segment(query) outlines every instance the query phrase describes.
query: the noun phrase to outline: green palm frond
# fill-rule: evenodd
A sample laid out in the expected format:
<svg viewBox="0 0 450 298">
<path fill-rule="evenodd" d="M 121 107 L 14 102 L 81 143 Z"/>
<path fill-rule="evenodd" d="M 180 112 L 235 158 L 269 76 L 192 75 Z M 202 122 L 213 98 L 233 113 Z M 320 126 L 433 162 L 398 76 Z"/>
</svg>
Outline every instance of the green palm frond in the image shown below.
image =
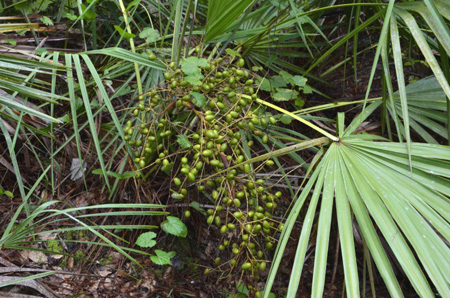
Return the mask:
<svg viewBox="0 0 450 298">
<path fill-rule="evenodd" d="M 283 231 L 272 267 L 267 286 L 270 289 L 295 220 L 303 208 L 308 208 L 305 216 L 290 283 L 288 297 L 295 297 L 304 262 L 307 247 L 310 241 L 312 227 L 317 205 L 321 203 L 320 216 L 317 221 L 318 226 L 313 285 L 313 297 L 322 297 L 326 270 L 326 263 L 333 205 L 336 204 L 336 219 L 338 223 L 347 291 L 348 297 L 359 297 L 359 282 L 355 244 L 353 239 L 352 216 L 356 220 L 373 258 L 392 297 L 402 297 L 402 292 L 380 240 L 381 237 L 387 242 L 417 293 L 423 297 L 434 297 L 433 290 L 427 279 L 429 278 L 440 294 L 444 296 L 450 292 L 450 250 L 445 241 L 450 241 L 450 179 L 450 148 L 446 146 L 415 143 L 411 143 L 412 172 L 410 172 L 408 154 L 405 145 L 400 143 L 378 142 L 362 139 L 358 135 L 344 137 L 341 141 L 332 143 L 300 195 L 297 199 Z M 314 190 L 311 199 L 309 193 L 310 189 Z M 310 202 L 306 207 L 305 203 L 309 198 Z M 382 234 L 376 233 L 377 228 Z"/>
<path fill-rule="evenodd" d="M 435 35 L 443 50 L 441 55 L 448 55 L 450 52 L 450 34 L 445 19 L 450 20 L 448 12 L 450 9 L 450 3 L 443 1 L 429 1 L 421 2 L 417 2 L 396 4 L 390 22 L 390 41 L 392 44 L 392 53 L 394 58 L 396 75 L 398 83 L 397 103 L 401 101 L 401 109 L 395 108 L 392 103 L 387 105 L 393 117 L 400 140 L 404 137 L 408 144 L 411 142 L 409 131 L 410 126 L 420 134 L 420 136 L 429 142 L 437 142 L 422 126 L 428 127 L 441 136 L 446 137 L 439 124 L 438 126 L 431 128 L 439 116 L 434 112 L 426 115 L 417 115 L 418 110 L 413 108 L 414 104 L 409 103 L 411 94 L 407 95 L 408 90 L 405 88 L 406 82 L 403 71 L 403 61 L 402 54 L 404 50 L 401 48 L 400 37 L 398 26 L 402 25 L 402 36 L 408 36 L 417 46 L 424 58 L 424 62 L 428 65 L 433 72 L 435 79 L 439 84 L 444 94 L 450 99 L 450 85 L 446 78 L 444 73 L 435 56 L 432 50 L 438 50 L 438 46 L 434 41 L 432 35 Z M 390 50 L 388 38 L 379 39 L 383 50 L 382 55 L 384 73 L 390 97 L 394 97 L 393 92 L 393 85 L 391 81 L 388 67 L 389 51 Z M 401 124 L 397 115 L 401 115 L 404 124 Z M 409 109 L 413 113 L 413 117 L 409 116 Z M 411 99 L 413 102 L 418 100 Z"/>
<path fill-rule="evenodd" d="M 447 98 L 435 76 L 427 77 L 411 84 L 406 87 L 406 93 L 408 108 L 408 112 L 410 124 L 413 130 L 417 133 L 428 143 L 439 143 L 432 134 L 436 134 L 443 138 L 448 138 L 447 131 L 445 125 L 447 118 Z M 390 114 L 393 118 L 397 115 L 401 114 L 401 105 L 400 105 L 398 92 L 395 92 L 393 98 L 393 103 L 394 111 L 389 103 L 387 106 Z M 403 126 L 401 126 L 402 134 L 404 130 Z"/>
</svg>

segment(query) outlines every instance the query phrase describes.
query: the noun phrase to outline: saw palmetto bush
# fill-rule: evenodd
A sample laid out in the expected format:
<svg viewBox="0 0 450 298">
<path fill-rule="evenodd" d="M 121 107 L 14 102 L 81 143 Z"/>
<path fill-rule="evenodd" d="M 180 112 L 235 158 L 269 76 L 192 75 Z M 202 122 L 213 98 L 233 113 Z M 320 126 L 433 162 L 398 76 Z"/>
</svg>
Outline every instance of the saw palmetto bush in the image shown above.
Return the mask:
<svg viewBox="0 0 450 298">
<path fill-rule="evenodd" d="M 213 264 L 204 273 L 233 276 L 246 282 L 252 295 L 269 297 L 271 291 L 281 293 L 277 276 L 287 249 L 295 251 L 285 295 L 294 298 L 300 291 L 311 291 L 312 297 L 322 297 L 330 279 L 330 243 L 339 242 L 334 262 L 341 261 L 343 276 L 337 283 L 347 297 L 366 297 L 367 280 L 375 297 L 375 275 L 379 275 L 391 297 L 401 297 L 413 291 L 422 297 L 448 296 L 450 292 L 450 189 L 449 104 L 450 4 L 445 0 L 404 1 L 217 1 L 118 1 L 62 4 L 54 21 L 67 16 L 78 31 L 84 52 L 70 54 L 66 47 L 50 51 L 27 52 L 8 46 L 8 53 L 0 55 L 0 127 L 9 152 L 1 163 L 15 176 L 26 214 L 34 219 L 31 201 L 35 188 L 42 183 L 53 192 L 58 188 L 58 158 L 66 146 L 74 146 L 79 160 L 90 158 L 83 182 L 88 188 L 87 172 L 94 170 L 113 199 L 127 179 L 134 179 L 137 187 L 157 177 L 169 181 L 170 192 L 166 201 L 150 202 L 173 204 L 183 211 L 188 205 L 197 208 L 211 230 L 221 236 Z M 352 101 L 338 101 L 328 96 L 328 77 L 346 66 L 348 79 L 359 82 L 358 66 L 369 58 L 372 68 L 365 82 L 365 97 Z M 19 235 L 14 237 L 11 226 L 0 241 L 0 246 L 17 247 L 40 221 L 23 222 Z M 18 156 L 28 149 L 39 165 L 40 175 L 31 184 L 24 175 Z M 11 29 L 11 24 L 0 26 L 0 31 L 29 30 L 37 40 L 41 24 L 27 23 Z M 405 74 L 414 63 L 424 65 L 427 70 L 427 78 L 411 78 Z M 305 173 L 299 188 L 292 186 L 292 167 Z M 4 8 L 27 14 L 38 13 L 39 5 L 29 10 L 13 4 Z M 364 131 L 369 123 L 381 124 L 375 135 Z M 199 194 L 208 199 L 206 211 L 200 209 L 197 200 Z M 54 135 L 62 131 L 69 135 L 64 141 L 55 139 Z M 374 84 L 380 84 L 379 97 L 371 97 Z M 311 272 L 313 281 L 307 288 L 302 280 Z M 280 196 L 289 196 L 289 206 L 281 206 Z M 122 248 L 101 238 L 128 256 Z M 29 146 L 18 147 L 18 139 Z M 156 207 L 142 204 L 132 208 Z M 86 151 L 86 135 L 91 140 Z M 336 225 L 338 234 L 331 233 Z"/>
</svg>

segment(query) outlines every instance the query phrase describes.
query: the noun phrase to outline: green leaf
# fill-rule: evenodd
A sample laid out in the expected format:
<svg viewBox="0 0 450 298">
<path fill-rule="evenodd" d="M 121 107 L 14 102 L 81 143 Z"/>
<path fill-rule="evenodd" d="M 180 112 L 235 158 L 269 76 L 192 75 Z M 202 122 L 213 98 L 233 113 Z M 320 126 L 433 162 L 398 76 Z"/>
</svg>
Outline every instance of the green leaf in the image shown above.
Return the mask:
<svg viewBox="0 0 450 298">
<path fill-rule="evenodd" d="M 18 43 L 14 40 L 12 40 L 7 38 L 6 41 L 7 42 L 12 45 L 14 46 Z"/>
<path fill-rule="evenodd" d="M 200 67 L 205 67 L 208 63 L 206 59 L 204 58 L 193 57 L 189 57 L 189 58 L 183 60 L 181 64 L 181 68 L 183 72 L 187 75 L 184 79 L 186 81 L 194 85 L 198 85 L 202 84 L 201 80 L 205 77 L 202 75 Z"/>
<path fill-rule="evenodd" d="M 153 232 L 148 232 L 141 234 L 135 243 L 141 247 L 145 247 L 145 248 L 149 247 L 150 248 L 156 245 L 156 241 L 152 239 L 156 238 L 157 234 Z"/>
<path fill-rule="evenodd" d="M 279 88 L 273 95 L 273 99 L 276 101 L 287 101 L 293 98 L 295 95 L 294 91 L 290 89 Z"/>
<path fill-rule="evenodd" d="M 171 171 L 174 163 L 173 162 L 169 162 L 169 164 L 163 165 L 161 168 L 161 170 L 165 173 L 170 176 L 171 175 Z"/>
<path fill-rule="evenodd" d="M 193 97 L 193 102 L 197 107 L 202 108 L 206 106 L 206 97 L 202 94 L 197 92 L 191 91 L 190 93 Z"/>
<path fill-rule="evenodd" d="M 127 7 L 126 11 L 128 11 L 135 6 L 139 5 L 141 1 L 142 0 L 134 0 L 128 4 Z"/>
<path fill-rule="evenodd" d="M 15 197 L 14 196 L 12 192 L 7 190 L 8 191 L 4 191 L 3 194 L 10 197 L 11 198 Z"/>
<path fill-rule="evenodd" d="M 282 117 L 280 119 L 281 122 L 286 125 L 290 124 L 292 122 L 293 118 L 287 115 L 282 115 Z"/>
<path fill-rule="evenodd" d="M 45 48 L 38 48 L 40 49 L 36 49 L 35 52 L 37 55 L 42 55 L 46 53 L 47 51 L 47 49 Z"/>
<path fill-rule="evenodd" d="M 77 16 L 73 14 L 69 13 L 66 13 L 66 18 L 67 18 L 72 21 L 76 20 L 77 18 Z"/>
<path fill-rule="evenodd" d="M 186 149 L 191 148 L 192 146 L 192 145 L 189 141 L 187 136 L 185 135 L 177 135 L 177 141 L 181 148 Z"/>
<path fill-rule="evenodd" d="M 263 78 L 260 84 L 260 89 L 264 91 L 270 92 L 272 91 L 272 87 L 270 83 L 270 80 L 266 78 Z"/>
<path fill-rule="evenodd" d="M 229 48 L 228 48 L 225 50 L 227 54 L 234 58 L 235 57 L 237 56 L 240 57 L 242 56 L 239 54 L 240 53 Z"/>
<path fill-rule="evenodd" d="M 89 19 L 87 20 L 96 18 L 97 14 L 94 12 L 90 10 L 87 10 L 87 7 L 85 5 L 81 4 L 80 5 L 82 12 L 83 18 L 87 19 Z"/>
<path fill-rule="evenodd" d="M 134 38 L 137 36 L 133 34 L 131 34 L 127 32 L 117 25 L 114 25 L 114 27 L 119 33 L 119 34 L 125 38 L 130 39 L 130 38 Z"/>
<path fill-rule="evenodd" d="M 188 75 L 184 77 L 184 81 L 186 81 L 191 84 L 194 85 L 202 85 L 202 80 L 204 77 L 201 73 L 198 73 L 194 74 Z"/>
<path fill-rule="evenodd" d="M 48 26 L 53 26 L 54 24 L 52 20 L 48 17 L 46 16 L 44 16 L 39 19 L 43 22 L 42 23 Z"/>
<path fill-rule="evenodd" d="M 166 233 L 174 235 L 180 237 L 186 237 L 187 235 L 187 228 L 185 225 L 179 218 L 171 216 L 168 216 L 166 220 L 161 223 L 161 227 Z"/>
<path fill-rule="evenodd" d="M 304 106 L 305 102 L 305 100 L 299 96 L 297 98 L 296 96 L 295 102 L 294 102 L 297 107 L 302 108 Z"/>
<path fill-rule="evenodd" d="M 283 76 L 278 75 L 276 76 L 271 77 L 270 82 L 272 88 L 278 88 L 287 87 L 287 83 L 288 83 L 284 78 Z"/>
<path fill-rule="evenodd" d="M 206 67 L 208 63 L 206 58 L 202 58 L 194 57 L 191 57 L 184 59 L 181 64 L 181 68 L 182 70 L 186 75 L 201 74 L 201 70 L 200 67 Z"/>
<path fill-rule="evenodd" d="M 200 212 L 202 215 L 206 216 L 207 214 L 204 209 L 201 208 L 199 203 L 195 201 L 189 204 L 189 206 Z"/>
<path fill-rule="evenodd" d="M 128 94 L 132 91 L 132 90 L 130 86 L 126 86 L 126 87 L 119 89 L 121 90 L 116 90 L 115 96 L 118 97 Z"/>
<path fill-rule="evenodd" d="M 161 250 L 155 250 L 155 252 L 156 256 L 152 256 L 150 257 L 153 262 L 158 265 L 170 265 L 171 263 L 171 258 L 175 256 L 175 252 L 170 252 L 168 253 Z"/>
<path fill-rule="evenodd" d="M 64 116 L 57 118 L 61 123 L 67 123 L 71 121 L 71 117 L 67 114 L 64 115 Z"/>
<path fill-rule="evenodd" d="M 154 42 L 160 38 L 160 35 L 158 31 L 150 27 L 146 27 L 140 32 L 139 37 L 146 40 L 147 43 L 151 43 Z"/>
<path fill-rule="evenodd" d="M 291 85 L 295 85 L 299 87 L 305 87 L 307 80 L 308 79 L 302 76 L 296 75 L 297 76 L 293 76 L 288 82 L 292 83 L 291 84 Z"/>
<path fill-rule="evenodd" d="M 237 283 L 237 287 L 236 285 L 238 291 L 243 294 L 247 295 L 249 294 L 249 290 L 248 289 L 245 285 L 246 284 L 241 283 Z"/>
<path fill-rule="evenodd" d="M 292 80 L 293 76 L 293 75 L 285 71 L 280 71 L 279 74 L 283 79 L 286 82 L 290 82 Z"/>
<path fill-rule="evenodd" d="M 313 91 L 311 86 L 307 85 L 305 85 L 303 89 L 303 93 L 308 94 L 312 94 L 312 90 Z"/>
</svg>

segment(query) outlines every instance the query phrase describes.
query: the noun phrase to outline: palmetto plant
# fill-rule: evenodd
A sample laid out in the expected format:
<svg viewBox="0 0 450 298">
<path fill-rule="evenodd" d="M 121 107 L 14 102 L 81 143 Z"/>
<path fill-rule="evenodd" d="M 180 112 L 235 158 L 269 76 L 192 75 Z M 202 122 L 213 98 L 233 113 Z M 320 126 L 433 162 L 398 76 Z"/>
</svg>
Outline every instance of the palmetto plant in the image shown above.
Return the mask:
<svg viewBox="0 0 450 298">
<path fill-rule="evenodd" d="M 447 17 L 448 4 L 440 1 L 427 1 L 394 5 L 392 0 L 387 7 L 374 64 L 378 59 L 378 53 L 382 53 L 385 76 L 390 96 L 385 104 L 395 121 L 400 141 L 406 140 L 407 144 L 390 142 L 375 136 L 352 133 L 381 103 L 375 102 L 365 108 L 344 131 L 344 114 L 339 114 L 337 129 L 339 140 L 323 146 L 314 160 L 314 169 L 300 194 L 296 199 L 288 218 L 277 249 L 265 291 L 267 297 L 273 281 L 294 223 L 303 207 L 308 209 L 302 221 L 302 229 L 292 270 L 287 297 L 296 296 L 313 225 L 317 226 L 312 291 L 312 297 L 322 297 L 325 281 L 327 257 L 334 204 L 339 233 L 347 297 L 359 297 L 361 293 L 355 250 L 354 227 L 361 232 L 363 241 L 375 263 L 392 297 L 403 297 L 402 291 L 380 239 L 386 241 L 415 290 L 422 297 L 434 297 L 436 291 L 443 297 L 449 294 L 448 263 L 450 252 L 448 238 L 450 216 L 448 187 L 450 147 L 439 145 L 412 143 L 409 132 L 409 120 L 413 123 L 412 127 L 426 140 L 437 143 L 422 126 L 446 138 L 449 134 L 439 125 L 433 125 L 431 119 L 448 123 L 444 113 L 438 111 L 447 111 L 449 94 L 449 83 L 435 58 L 431 53 L 430 45 L 420 31 L 415 19 L 406 9 L 418 13 L 424 18 L 439 41 L 442 57 L 448 56 L 450 36 L 447 23 L 442 18 Z M 402 62 L 398 23 L 403 21 L 436 76 L 419 82 L 406 89 Z M 389 40 L 390 36 L 399 89 L 398 95 L 394 95 L 388 67 Z M 318 211 L 319 215 L 316 225 L 314 220 Z M 403 119 L 403 123 L 398 119 L 399 114 Z M 307 199 L 310 205 L 304 207 Z M 357 35 L 356 30 L 349 35 Z M 366 100 L 370 89 L 370 80 Z M 435 95 L 429 92 L 434 89 Z"/>
<path fill-rule="evenodd" d="M 449 147 L 429 144 L 411 143 L 411 163 L 405 144 L 389 142 L 379 137 L 363 134 L 351 135 L 364 116 L 368 116 L 380 103 L 374 103 L 344 130 L 344 115 L 339 115 L 339 141 L 327 141 L 316 156 L 313 170 L 301 193 L 296 199 L 285 225 L 273 263 L 267 286 L 270 289 L 294 224 L 303 208 L 307 208 L 305 216 L 302 220 L 302 228 L 288 290 L 288 297 L 295 297 L 297 290 L 313 226 L 317 224 L 317 237 L 315 245 L 314 270 L 312 297 L 322 297 L 324 287 L 332 217 L 335 210 L 344 267 L 346 292 L 348 296 L 359 297 L 361 281 L 358 275 L 357 260 L 355 253 L 354 226 L 356 225 L 392 297 L 403 297 L 402 292 L 380 238 L 384 238 L 418 294 L 424 297 L 433 297 L 434 293 L 427 279 L 427 275 L 440 294 L 444 296 L 448 293 L 449 282 L 447 278 L 448 264 L 450 250 L 447 244 L 449 227 L 449 164 L 450 152 Z M 313 223 L 318 211 L 319 215 L 317 223 Z M 305 207 L 307 199 L 310 203 Z"/>
</svg>

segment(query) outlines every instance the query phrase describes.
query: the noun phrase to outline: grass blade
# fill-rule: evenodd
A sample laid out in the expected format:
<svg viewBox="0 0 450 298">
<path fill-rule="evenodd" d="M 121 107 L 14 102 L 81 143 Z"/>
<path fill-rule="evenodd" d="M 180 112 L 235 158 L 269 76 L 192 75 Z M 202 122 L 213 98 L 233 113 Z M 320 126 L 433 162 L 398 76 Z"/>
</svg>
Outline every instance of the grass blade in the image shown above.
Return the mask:
<svg viewBox="0 0 450 298">
<path fill-rule="evenodd" d="M 411 160 L 411 141 L 409 127 L 409 120 L 407 100 L 406 93 L 405 81 L 403 69 L 402 54 L 400 44 L 400 40 L 399 33 L 396 20 L 394 16 L 391 16 L 390 27 L 391 36 L 392 48 L 393 53 L 397 80 L 398 84 L 400 99 L 402 110 L 402 115 L 404 124 L 405 134 L 405 138 L 406 140 L 408 153 L 410 161 L 410 167 L 412 171 Z"/>
<path fill-rule="evenodd" d="M 83 74 L 84 74 L 80 61 L 79 56 L 77 55 L 73 55 L 73 58 L 80 88 L 81 93 L 85 108 L 86 113 L 88 120 L 93 142 L 97 153 L 98 158 L 107 187 L 111 192 L 109 181 L 106 172 L 107 172 L 103 158 L 99 140 L 96 129 L 94 118 L 92 114 L 90 102 L 85 83 Z"/>
</svg>

